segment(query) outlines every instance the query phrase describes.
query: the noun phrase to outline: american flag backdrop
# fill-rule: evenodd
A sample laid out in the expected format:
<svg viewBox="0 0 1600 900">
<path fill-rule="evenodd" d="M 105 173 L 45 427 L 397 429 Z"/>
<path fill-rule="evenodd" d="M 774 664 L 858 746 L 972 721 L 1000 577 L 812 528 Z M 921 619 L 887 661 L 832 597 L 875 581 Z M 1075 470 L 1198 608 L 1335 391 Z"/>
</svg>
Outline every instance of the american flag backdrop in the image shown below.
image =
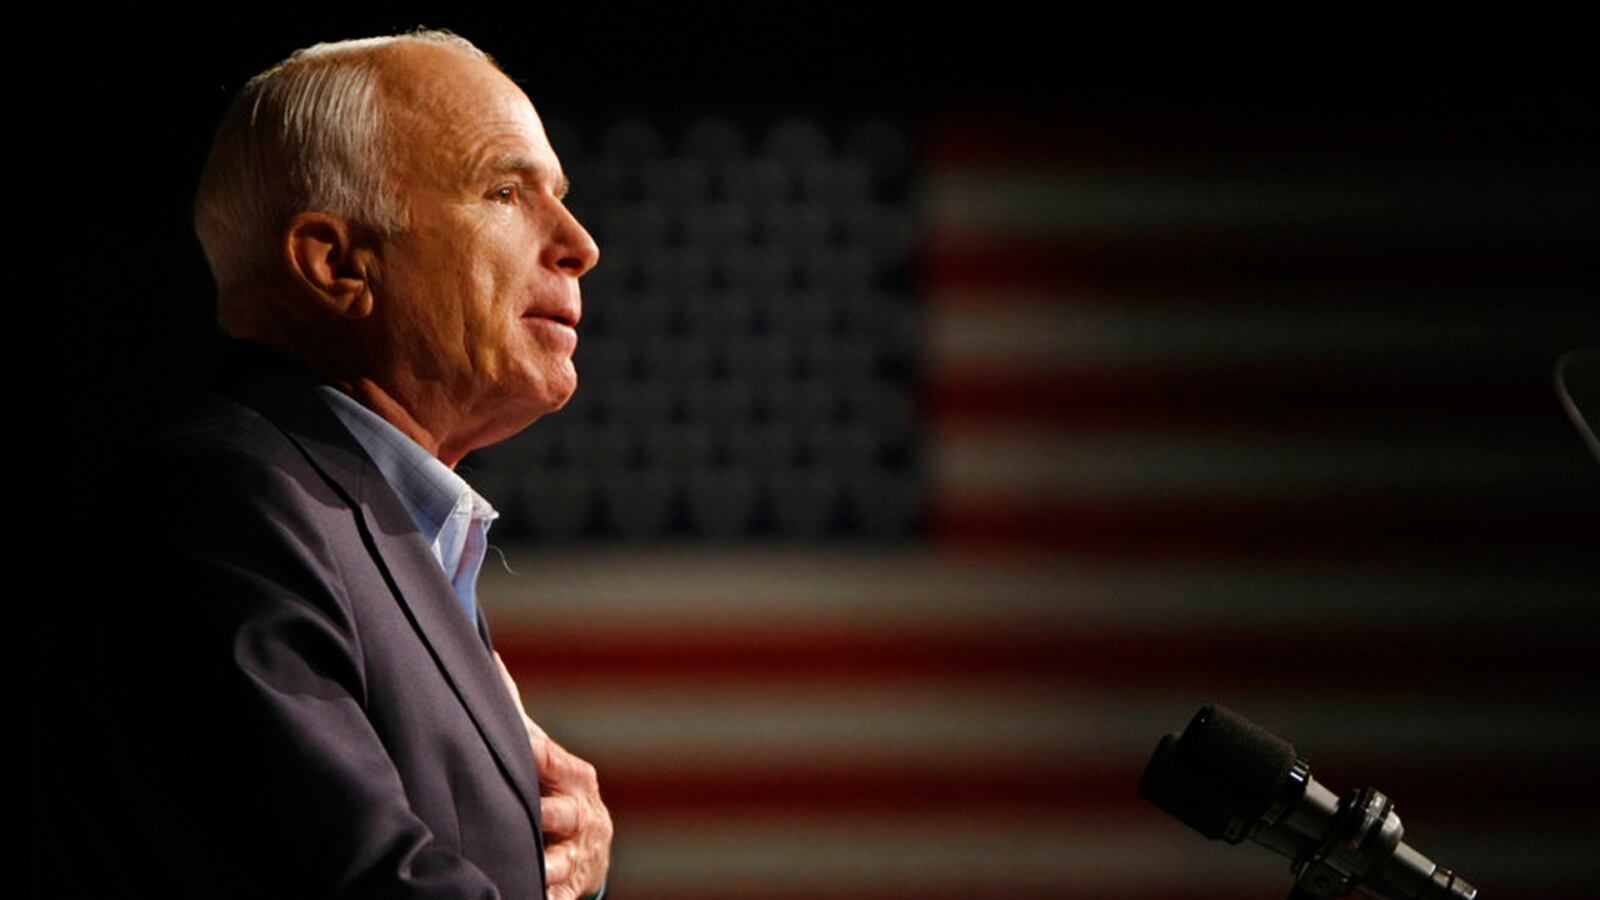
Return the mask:
<svg viewBox="0 0 1600 900">
<path fill-rule="evenodd" d="M 1208 702 L 1226 703 L 1292 742 L 1334 791 L 1372 785 L 1394 797 L 1412 844 L 1495 898 L 1586 898 L 1600 871 L 1594 766 L 1595 539 L 1600 470 L 1562 414 L 1550 381 L 1555 356 L 1600 334 L 1592 289 L 1592 161 L 1560 157 L 1507 165 L 1505 136 L 1481 134 L 1470 110 L 1393 112 L 1143 108 L 1138 114 L 1085 104 L 1036 121 L 951 112 L 914 131 L 913 258 L 922 529 L 910 543 L 507 545 L 509 564 L 483 586 L 498 642 L 538 719 L 597 764 L 617 825 L 615 896 L 651 898 L 1083 897 L 1268 898 L 1288 893 L 1288 862 L 1257 848 L 1211 844 L 1141 801 L 1134 788 L 1153 744 Z"/>
</svg>

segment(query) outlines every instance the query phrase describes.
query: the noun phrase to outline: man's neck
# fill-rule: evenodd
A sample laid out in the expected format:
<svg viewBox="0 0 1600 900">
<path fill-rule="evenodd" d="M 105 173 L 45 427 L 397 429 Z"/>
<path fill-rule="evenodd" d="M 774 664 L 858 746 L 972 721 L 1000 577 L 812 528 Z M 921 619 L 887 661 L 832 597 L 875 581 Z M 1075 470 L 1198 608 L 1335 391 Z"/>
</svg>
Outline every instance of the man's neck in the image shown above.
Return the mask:
<svg viewBox="0 0 1600 900">
<path fill-rule="evenodd" d="M 277 339 L 271 331 L 259 333 L 234 333 L 234 337 L 263 345 L 280 353 L 380 416 L 452 469 L 474 448 L 498 438 L 482 428 L 472 429 L 473 420 L 435 385 L 408 377 L 401 373 L 390 373 L 392 377 L 348 373 L 350 354 L 322 354 L 320 345 L 310 340 L 299 342 Z"/>
<path fill-rule="evenodd" d="M 409 407 L 377 381 L 368 377 L 333 381 L 334 386 L 349 395 L 384 419 L 452 469 L 466 453 L 449 446 L 439 433 L 419 419 Z"/>
</svg>

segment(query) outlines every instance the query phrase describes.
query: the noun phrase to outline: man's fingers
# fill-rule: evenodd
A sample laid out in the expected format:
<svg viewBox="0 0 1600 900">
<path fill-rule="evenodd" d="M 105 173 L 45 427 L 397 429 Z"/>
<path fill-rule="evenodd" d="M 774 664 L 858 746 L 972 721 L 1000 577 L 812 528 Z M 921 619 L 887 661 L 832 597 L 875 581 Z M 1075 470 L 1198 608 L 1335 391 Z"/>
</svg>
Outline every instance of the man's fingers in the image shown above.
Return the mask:
<svg viewBox="0 0 1600 900">
<path fill-rule="evenodd" d="M 575 853 L 570 847 L 563 844 L 547 846 L 545 854 L 545 874 L 547 885 L 554 887 L 564 885 L 572 879 L 575 867 Z"/>
<path fill-rule="evenodd" d="M 557 768 L 560 749 L 558 745 L 542 732 L 535 734 L 530 727 L 529 736 L 531 749 L 541 785 L 547 787 L 553 783 L 554 774 Z"/>
<path fill-rule="evenodd" d="M 561 793 L 598 795 L 598 775 L 593 765 L 567 751 L 558 744 L 546 737 L 542 741 L 534 740 L 534 755 L 538 763 L 541 783 Z"/>
<path fill-rule="evenodd" d="M 568 752 L 544 733 L 524 714 L 532 752 L 538 771 L 542 794 L 540 812 L 543 832 L 558 839 L 546 846 L 545 865 L 547 900 L 574 900 L 603 887 L 608 869 L 613 828 L 609 813 L 600 798 L 597 772 L 592 764 Z M 504 678 L 510 680 L 503 663 L 497 660 Z"/>
<path fill-rule="evenodd" d="M 568 796 L 546 796 L 541 799 L 541 817 L 543 830 L 547 833 L 559 836 L 569 836 L 577 833 L 583 828 L 585 816 L 582 804 L 575 798 Z"/>
</svg>

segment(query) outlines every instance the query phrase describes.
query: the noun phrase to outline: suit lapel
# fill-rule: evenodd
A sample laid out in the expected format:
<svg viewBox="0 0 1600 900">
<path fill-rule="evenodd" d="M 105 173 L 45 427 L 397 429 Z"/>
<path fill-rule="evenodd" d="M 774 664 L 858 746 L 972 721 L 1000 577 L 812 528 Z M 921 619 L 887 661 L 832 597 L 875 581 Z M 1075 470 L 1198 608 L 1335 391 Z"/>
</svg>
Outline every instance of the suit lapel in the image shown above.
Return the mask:
<svg viewBox="0 0 1600 900">
<path fill-rule="evenodd" d="M 392 489 L 336 417 L 314 393 L 315 383 L 300 372 L 281 366 L 239 371 L 226 391 L 272 420 L 302 451 L 323 476 L 356 509 L 364 541 L 392 591 L 523 802 L 537 833 L 541 833 L 538 780 L 526 732 L 484 641 L 473 623 L 467 621 L 448 581 Z"/>
<path fill-rule="evenodd" d="M 526 731 L 485 644 L 465 615 L 439 564 L 421 541 L 410 518 L 382 477 L 369 464 L 362 478 L 362 492 L 356 498 L 373 558 L 390 578 L 390 586 L 484 738 L 522 798 L 537 832 L 540 828 L 538 781 Z"/>
</svg>

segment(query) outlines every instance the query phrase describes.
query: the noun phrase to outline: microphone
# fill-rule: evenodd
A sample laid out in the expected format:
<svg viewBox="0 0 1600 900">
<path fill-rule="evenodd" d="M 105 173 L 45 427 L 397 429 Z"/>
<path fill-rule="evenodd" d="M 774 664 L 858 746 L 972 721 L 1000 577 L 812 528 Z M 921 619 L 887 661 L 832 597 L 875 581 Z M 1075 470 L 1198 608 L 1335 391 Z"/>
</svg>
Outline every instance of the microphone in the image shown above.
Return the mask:
<svg viewBox="0 0 1600 900">
<path fill-rule="evenodd" d="M 1389 797 L 1370 787 L 1351 791 L 1341 798 L 1311 777 L 1309 765 L 1298 757 L 1292 745 L 1223 706 L 1213 705 L 1200 709 L 1183 732 L 1162 737 L 1139 783 L 1140 794 L 1148 801 L 1210 839 L 1236 844 L 1248 839 L 1290 859 L 1295 884 L 1289 900 L 1339 897 L 1358 889 L 1380 900 L 1475 900 L 1477 889 L 1403 842 L 1404 829 Z"/>
</svg>

